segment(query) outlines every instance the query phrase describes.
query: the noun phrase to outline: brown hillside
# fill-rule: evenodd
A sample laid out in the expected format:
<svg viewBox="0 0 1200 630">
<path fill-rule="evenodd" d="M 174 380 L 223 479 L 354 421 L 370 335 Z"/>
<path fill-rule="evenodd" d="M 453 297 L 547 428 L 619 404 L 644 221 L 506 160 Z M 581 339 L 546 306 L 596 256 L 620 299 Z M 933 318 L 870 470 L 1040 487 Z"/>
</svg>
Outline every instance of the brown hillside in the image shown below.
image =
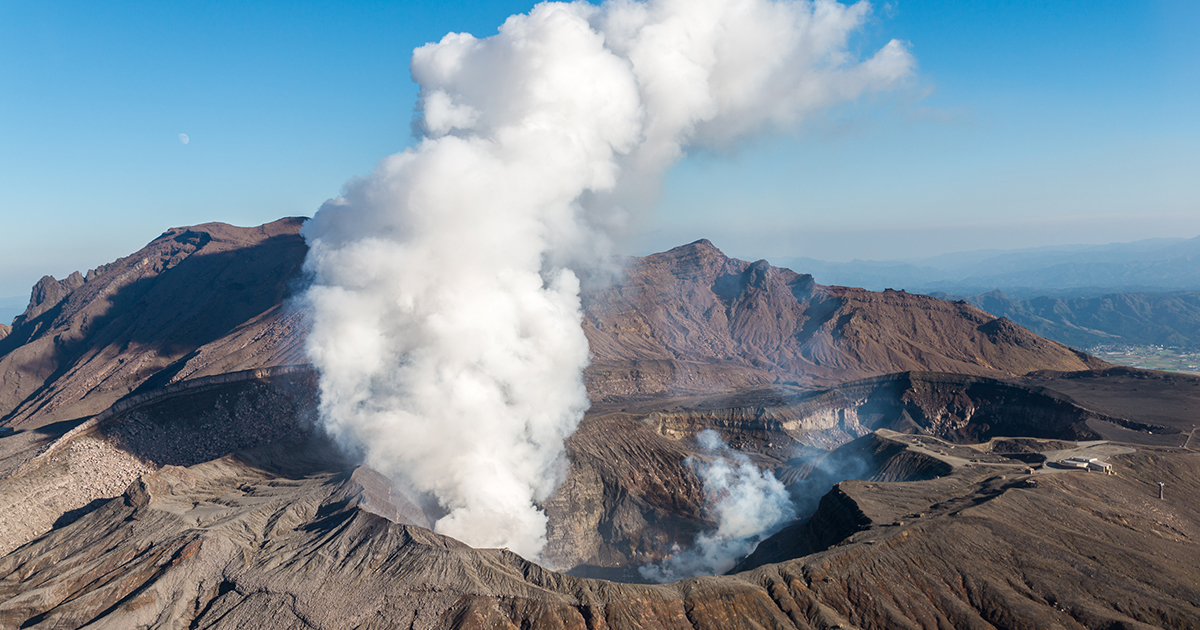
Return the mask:
<svg viewBox="0 0 1200 630">
<path fill-rule="evenodd" d="M 593 399 L 731 390 L 791 381 L 801 385 L 824 384 L 902 371 L 937 371 L 996 377 L 1019 375 L 1038 369 L 1081 370 L 1107 366 L 1104 362 L 1033 333 L 962 302 L 949 302 L 922 295 L 818 285 L 809 276 L 770 266 L 765 260 L 751 263 L 726 257 L 706 239 L 662 253 L 630 261 L 625 278 L 585 298 L 585 326 L 594 360 L 588 374 Z"/>
<path fill-rule="evenodd" d="M 88 272 L 86 277 L 78 272 L 59 282 L 48 275 L 34 287 L 30 307 L 14 321 L 12 332 L 0 339 L 0 416 L 7 425 L 20 425 L 36 415 L 42 420 L 72 418 L 97 413 L 137 388 L 161 386 L 188 374 L 220 372 L 298 361 L 296 323 L 281 315 L 280 305 L 290 279 L 297 274 L 306 250 L 298 231 L 302 218 L 288 218 L 250 229 L 215 223 L 169 230 L 135 254 Z M 200 352 L 203 345 L 223 340 L 213 352 Z"/>
</svg>

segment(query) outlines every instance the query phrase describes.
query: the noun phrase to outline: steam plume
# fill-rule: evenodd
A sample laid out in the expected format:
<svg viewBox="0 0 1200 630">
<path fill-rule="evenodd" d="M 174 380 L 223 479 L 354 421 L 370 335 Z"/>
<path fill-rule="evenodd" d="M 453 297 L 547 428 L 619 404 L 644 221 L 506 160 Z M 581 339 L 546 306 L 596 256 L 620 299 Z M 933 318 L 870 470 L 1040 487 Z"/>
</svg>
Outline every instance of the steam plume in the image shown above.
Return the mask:
<svg viewBox="0 0 1200 630">
<path fill-rule="evenodd" d="M 535 505 L 550 495 L 564 474 L 563 440 L 573 432 L 589 402 L 580 377 L 589 355 L 581 327 L 578 272 L 606 259 L 632 211 L 655 190 L 657 177 L 692 144 L 727 145 L 765 128 L 792 125 L 810 113 L 870 91 L 889 88 L 910 74 L 913 62 L 903 45 L 894 40 L 864 62 L 850 58 L 845 40 L 870 11 L 866 3 L 747 0 L 613 0 L 598 7 L 584 2 L 539 4 L 527 15 L 512 16 L 489 39 L 454 33 L 414 51 L 410 72 L 421 87 L 418 145 L 382 160 L 370 175 L 347 183 L 343 196 L 326 203 L 303 230 L 311 248 L 306 264 L 315 281 L 306 298 L 313 317 L 307 352 L 321 374 L 321 415 L 332 433 L 401 486 L 427 497 L 439 531 L 478 546 L 505 546 L 534 559 L 544 544 L 546 517 Z"/>
<path fill-rule="evenodd" d="M 709 508 L 717 517 L 718 529 L 697 535 L 693 548 L 679 551 L 659 564 L 648 564 L 639 568 L 639 573 L 649 581 L 667 582 L 704 574 L 723 574 L 732 569 L 738 560 L 753 552 L 759 543 L 796 515 L 790 496 L 783 484 L 768 470 L 760 470 L 744 455 L 729 448 L 714 430 L 706 430 L 697 435 L 700 445 L 712 455 L 708 461 L 690 458 L 686 461 L 701 478 Z"/>
</svg>

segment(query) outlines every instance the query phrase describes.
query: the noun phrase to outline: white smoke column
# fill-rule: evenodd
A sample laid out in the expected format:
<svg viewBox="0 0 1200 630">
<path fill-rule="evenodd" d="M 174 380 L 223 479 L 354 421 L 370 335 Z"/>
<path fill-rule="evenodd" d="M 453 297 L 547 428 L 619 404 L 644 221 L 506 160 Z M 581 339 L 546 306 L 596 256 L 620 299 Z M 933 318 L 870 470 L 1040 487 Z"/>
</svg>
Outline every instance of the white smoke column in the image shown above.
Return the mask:
<svg viewBox="0 0 1200 630">
<path fill-rule="evenodd" d="M 868 13 L 868 5 L 757 0 L 617 0 L 598 7 L 584 2 L 539 4 L 527 15 L 512 16 L 492 38 L 455 34 L 415 50 L 410 71 L 421 87 L 420 126 L 424 136 L 415 147 L 382 160 L 371 175 L 348 183 L 342 196 L 325 204 L 303 230 L 311 249 L 305 266 L 315 280 L 306 297 L 313 324 L 306 351 L 320 372 L 321 416 L 332 433 L 400 486 L 428 500 L 439 531 L 477 546 L 507 546 L 528 558 L 537 558 L 545 542 L 546 517 L 535 504 L 549 497 L 565 473 L 563 441 L 576 427 L 588 403 L 581 376 L 589 355 L 581 321 L 578 272 L 606 260 L 632 206 L 689 144 L 726 145 L 764 128 L 793 124 L 815 110 L 896 84 L 911 73 L 913 60 L 896 41 L 861 63 L 846 54 L 846 39 Z"/>
<path fill-rule="evenodd" d="M 729 448 L 715 431 L 706 430 L 696 436 L 702 448 L 707 451 L 711 459 L 706 461 L 691 457 L 684 461 L 694 469 L 702 481 L 709 510 L 715 514 L 718 524 L 717 530 L 698 534 L 691 549 L 681 550 L 657 565 L 649 564 L 639 567 L 639 573 L 650 581 L 667 582 L 700 575 L 720 575 L 732 569 L 738 560 L 752 553 L 760 542 L 775 532 L 796 515 L 788 491 L 770 470 L 760 470 L 744 455 Z"/>
</svg>

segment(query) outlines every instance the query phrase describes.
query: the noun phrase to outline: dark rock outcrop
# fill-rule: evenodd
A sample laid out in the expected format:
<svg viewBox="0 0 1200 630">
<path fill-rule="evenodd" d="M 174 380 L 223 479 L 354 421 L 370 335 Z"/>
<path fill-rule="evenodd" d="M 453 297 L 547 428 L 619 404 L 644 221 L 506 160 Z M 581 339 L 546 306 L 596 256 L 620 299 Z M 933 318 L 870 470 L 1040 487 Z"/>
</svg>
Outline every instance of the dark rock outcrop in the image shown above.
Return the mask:
<svg viewBox="0 0 1200 630">
<path fill-rule="evenodd" d="M 85 283 L 85 277 L 76 271 L 60 281 L 51 276 L 43 276 L 32 288 L 30 301 L 25 311 L 14 319 L 14 326 L 18 327 L 25 323 L 33 320 L 46 311 L 56 306 L 74 290 Z"/>
</svg>

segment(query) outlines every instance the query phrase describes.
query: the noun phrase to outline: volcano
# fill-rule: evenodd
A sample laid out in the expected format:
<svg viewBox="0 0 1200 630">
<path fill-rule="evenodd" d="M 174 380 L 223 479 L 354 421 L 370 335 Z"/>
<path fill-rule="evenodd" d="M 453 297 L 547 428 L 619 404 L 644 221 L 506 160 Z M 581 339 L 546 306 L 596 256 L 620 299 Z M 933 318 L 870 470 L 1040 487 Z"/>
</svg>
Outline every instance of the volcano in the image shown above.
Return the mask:
<svg viewBox="0 0 1200 630">
<path fill-rule="evenodd" d="M 0 440 L 0 628 L 300 628 L 1186 628 L 1200 626 L 1200 456 L 1195 451 L 1200 378 L 1113 366 L 959 301 L 816 284 L 807 274 L 727 257 L 707 240 L 623 262 L 623 276 L 583 295 L 583 327 L 593 356 L 584 376 L 592 406 L 566 445 L 570 472 L 542 508 L 550 519 L 541 566 L 504 549 L 476 549 L 434 531 L 422 503 L 331 443 L 317 420 L 318 377 L 303 353 L 306 323 L 290 298 L 304 289 L 302 219 L 288 218 L 251 229 L 213 223 L 169 230 L 136 253 L 91 271 L 37 283 L 29 306 L 0 340 L 0 423 L 15 430 Z M 697 576 L 668 584 L 645 584 L 637 567 L 665 560 L 716 524 L 691 459 L 705 456 L 695 437 L 708 430 L 785 484 L 797 503 L 797 516 L 724 575 Z M 1091 473 L 1058 463 L 1072 457 L 1111 463 L 1116 475 Z"/>
</svg>

